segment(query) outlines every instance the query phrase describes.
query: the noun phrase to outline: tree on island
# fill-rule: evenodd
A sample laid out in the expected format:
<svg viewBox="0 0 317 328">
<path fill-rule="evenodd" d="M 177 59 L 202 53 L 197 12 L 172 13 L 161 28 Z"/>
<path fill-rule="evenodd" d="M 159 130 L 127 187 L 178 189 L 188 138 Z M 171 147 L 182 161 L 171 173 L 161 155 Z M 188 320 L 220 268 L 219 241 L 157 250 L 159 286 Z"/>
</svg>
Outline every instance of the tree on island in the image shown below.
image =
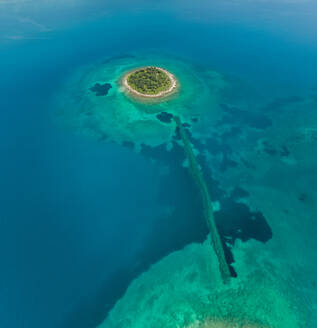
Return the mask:
<svg viewBox="0 0 317 328">
<path fill-rule="evenodd" d="M 143 94 L 149 94 L 154 95 L 167 90 L 172 86 L 172 82 L 169 76 L 162 70 L 155 67 L 147 67 L 135 71 L 130 74 L 127 80 L 128 83 L 131 88 Z"/>
</svg>

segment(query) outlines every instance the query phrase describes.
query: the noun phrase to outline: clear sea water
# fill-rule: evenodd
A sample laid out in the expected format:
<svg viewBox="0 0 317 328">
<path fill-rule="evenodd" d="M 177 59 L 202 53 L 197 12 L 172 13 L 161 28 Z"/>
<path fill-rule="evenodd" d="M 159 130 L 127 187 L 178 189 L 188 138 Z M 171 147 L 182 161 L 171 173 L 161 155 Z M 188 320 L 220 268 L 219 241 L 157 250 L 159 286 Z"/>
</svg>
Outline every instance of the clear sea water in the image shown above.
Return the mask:
<svg viewBox="0 0 317 328">
<path fill-rule="evenodd" d="M 4 328 L 20 328 L 93 327 L 102 320 L 115 301 L 120 297 L 136 272 L 141 272 L 160 257 L 157 242 L 147 244 L 161 212 L 159 196 L 161 164 L 117 144 L 101 142 L 56 126 L 50 101 L 69 74 L 79 67 L 100 59 L 141 51 L 153 50 L 179 56 L 198 64 L 209 66 L 231 78 L 240 79 L 269 100 L 288 95 L 315 92 L 317 85 L 317 4 L 312 1 L 189 1 L 106 1 L 74 2 L 70 0 L 38 3 L 20 1 L 8 2 L 0 0 L 0 292 L 0 326 Z M 178 234 L 184 234 L 184 241 L 196 241 L 203 232 L 179 231 L 176 226 L 170 228 Z M 169 249 L 177 248 L 172 242 Z"/>
</svg>

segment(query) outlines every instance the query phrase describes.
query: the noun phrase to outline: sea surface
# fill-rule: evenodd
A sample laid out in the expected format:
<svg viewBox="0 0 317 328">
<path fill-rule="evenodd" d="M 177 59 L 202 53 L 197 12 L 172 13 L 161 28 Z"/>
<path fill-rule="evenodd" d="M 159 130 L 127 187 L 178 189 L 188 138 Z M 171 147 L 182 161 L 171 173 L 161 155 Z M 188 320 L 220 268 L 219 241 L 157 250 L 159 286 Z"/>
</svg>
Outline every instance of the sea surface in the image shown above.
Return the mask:
<svg viewBox="0 0 317 328">
<path fill-rule="evenodd" d="M 181 59 L 194 66 L 207 67 L 220 73 L 235 86 L 226 96 L 232 103 L 221 104 L 225 114 L 217 136 L 224 142 L 209 141 L 202 149 L 220 153 L 220 158 L 209 161 L 216 188 L 213 192 L 224 208 L 218 217 L 221 233 L 246 242 L 253 238 L 264 243 L 279 236 L 274 229 L 274 207 L 281 203 L 278 197 L 270 201 L 272 212 L 261 210 L 260 193 L 268 187 L 303 206 L 290 210 L 287 233 L 291 245 L 298 226 L 306 226 L 293 241 L 301 244 L 299 265 L 305 274 L 297 277 L 299 285 L 309 280 L 312 285 L 303 287 L 299 294 L 308 304 L 309 328 L 316 328 L 316 276 L 313 267 L 317 267 L 315 232 L 317 192 L 316 188 L 317 92 L 317 4 L 313 1 L 202 1 L 76 1 L 4 1 L 0 1 L 0 311 L 0 327 L 5 328 L 77 328 L 94 327 L 102 321 L 133 280 L 164 256 L 193 242 L 202 242 L 207 234 L 195 188 L 181 163 L 183 154 L 176 148 L 174 153 L 162 152 L 162 148 L 145 148 L 137 152 L 130 144 L 121 144 L 82 134 L 68 126 L 57 123 L 54 100 L 72 74 L 82 67 L 107 59 L 134 56 L 138 54 L 154 53 Z M 296 140 L 297 127 L 306 129 L 302 148 L 298 149 L 288 140 Z M 267 157 L 256 158 L 249 151 L 255 149 L 254 140 Z M 249 195 L 256 207 L 234 201 Z M 239 141 L 233 134 L 241 130 L 245 132 Z M 249 217 L 257 218 L 257 223 L 250 227 Z M 233 222 L 231 216 L 238 213 L 240 222 Z M 271 163 L 284 163 L 289 170 Z M 238 103 L 243 107 L 238 110 L 231 109 Z M 240 168 L 241 156 L 245 161 L 245 167 Z M 172 212 L 176 213 L 173 220 L 167 220 Z M 250 114 L 256 108 L 257 116 Z"/>
</svg>

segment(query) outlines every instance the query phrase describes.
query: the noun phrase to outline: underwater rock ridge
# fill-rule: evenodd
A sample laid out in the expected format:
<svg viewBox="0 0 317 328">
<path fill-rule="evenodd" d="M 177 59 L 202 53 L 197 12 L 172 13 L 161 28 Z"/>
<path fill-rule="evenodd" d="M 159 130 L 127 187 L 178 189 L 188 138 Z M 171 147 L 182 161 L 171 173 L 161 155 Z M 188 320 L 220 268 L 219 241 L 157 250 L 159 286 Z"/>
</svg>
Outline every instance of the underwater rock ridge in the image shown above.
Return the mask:
<svg viewBox="0 0 317 328">
<path fill-rule="evenodd" d="M 180 119 L 178 116 L 174 116 L 175 121 L 178 129 L 179 134 L 183 142 L 184 146 L 185 153 L 190 163 L 189 168 L 196 182 L 201 194 L 205 218 L 210 231 L 211 239 L 214 250 L 218 259 L 220 272 L 224 283 L 228 283 L 231 276 L 230 269 L 225 257 L 225 253 L 223 248 L 221 239 L 214 219 L 213 209 L 212 207 L 210 195 L 207 186 L 205 182 L 189 141 L 187 137 L 186 133 Z"/>
</svg>

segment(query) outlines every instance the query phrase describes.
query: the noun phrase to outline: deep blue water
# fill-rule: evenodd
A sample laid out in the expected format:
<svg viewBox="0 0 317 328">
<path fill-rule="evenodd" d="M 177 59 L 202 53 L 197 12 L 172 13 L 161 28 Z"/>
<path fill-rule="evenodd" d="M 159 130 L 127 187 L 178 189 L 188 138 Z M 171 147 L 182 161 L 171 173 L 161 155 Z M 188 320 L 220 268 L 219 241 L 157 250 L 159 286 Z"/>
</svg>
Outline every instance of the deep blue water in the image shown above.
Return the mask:
<svg viewBox="0 0 317 328">
<path fill-rule="evenodd" d="M 137 2 L 136 6 L 128 1 L 104 4 L 101 0 L 87 5 L 79 2 L 76 8 L 59 3 L 49 12 L 44 3 L 36 9 L 23 4 L 15 11 L 8 5 L 0 3 L 0 70 L 1 74 L 0 95 L 0 326 L 4 328 L 73 327 L 88 327 L 101 320 L 107 309 L 122 292 L 130 278 L 164 253 L 156 242 L 149 243 L 158 218 L 163 212 L 160 206 L 160 165 L 126 148 L 76 135 L 70 130 L 55 126 L 50 100 L 66 77 L 76 68 L 102 58 L 148 49 L 174 54 L 205 65 L 209 65 L 229 76 L 243 79 L 259 91 L 263 89 L 274 98 L 280 93 L 287 94 L 317 87 L 317 43 L 311 30 L 317 30 L 316 23 L 311 16 L 317 14 L 316 5 L 308 2 L 302 5 L 294 3 L 250 5 L 238 6 L 234 3 L 208 5 L 204 2 L 176 2 L 172 4 L 163 1 L 162 6 L 149 2 Z M 24 16 L 51 27 L 50 31 L 39 31 L 35 23 L 20 23 L 12 18 L 13 11 L 18 17 Z M 194 233 L 184 230 L 179 245 L 185 240 L 198 239 L 205 231 Z M 146 264 L 139 263 L 145 256 Z M 177 227 L 170 228 L 178 234 Z"/>
</svg>

